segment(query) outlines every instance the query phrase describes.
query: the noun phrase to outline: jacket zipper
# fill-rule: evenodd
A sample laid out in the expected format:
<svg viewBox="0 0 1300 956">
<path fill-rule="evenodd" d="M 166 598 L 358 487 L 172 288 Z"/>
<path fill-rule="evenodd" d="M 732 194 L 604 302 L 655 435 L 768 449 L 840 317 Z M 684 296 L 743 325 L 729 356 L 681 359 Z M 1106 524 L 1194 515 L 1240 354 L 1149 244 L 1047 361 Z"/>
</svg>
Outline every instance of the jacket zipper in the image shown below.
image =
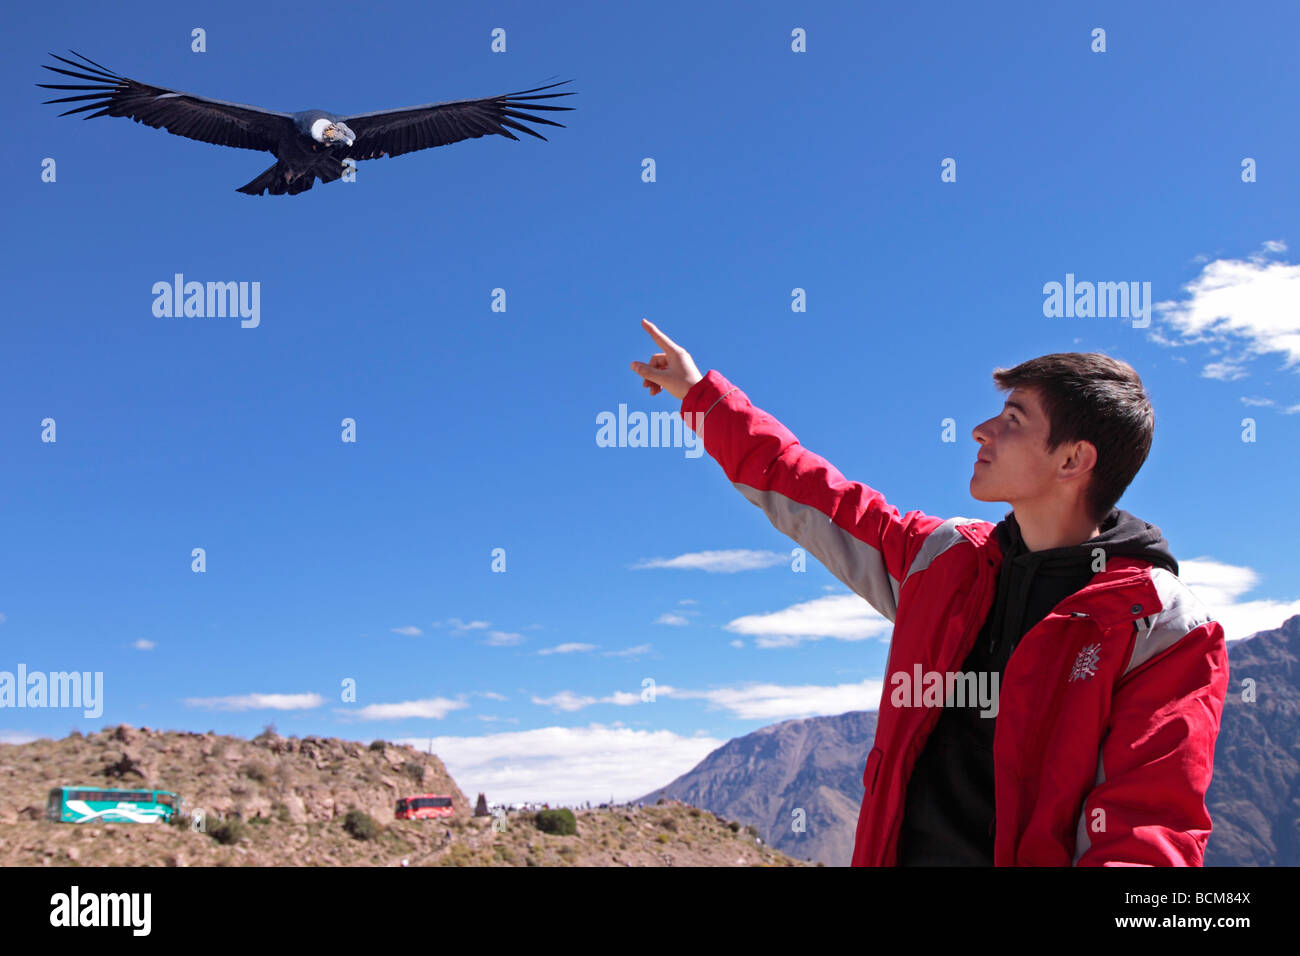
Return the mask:
<svg viewBox="0 0 1300 956">
<path fill-rule="evenodd" d="M 901 822 L 901 816 L 905 810 L 906 802 L 906 790 L 899 801 L 898 807 L 891 818 L 886 832 L 894 844 L 895 854 L 895 864 L 897 861 L 897 837 L 896 828 Z M 977 603 L 974 610 L 968 617 L 962 635 L 963 646 L 971 631 L 983 620 Z M 982 565 L 977 584 L 982 583 L 987 580 L 987 570 L 993 563 L 992 559 L 986 558 L 986 563 Z M 990 601 L 989 607 L 984 609 L 983 616 L 988 614 L 996 597 L 996 593 Z M 986 593 L 987 588 L 981 588 L 980 593 Z M 879 773 L 879 764 L 877 770 L 877 778 Z M 882 762 L 885 755 L 882 751 Z"/>
</svg>

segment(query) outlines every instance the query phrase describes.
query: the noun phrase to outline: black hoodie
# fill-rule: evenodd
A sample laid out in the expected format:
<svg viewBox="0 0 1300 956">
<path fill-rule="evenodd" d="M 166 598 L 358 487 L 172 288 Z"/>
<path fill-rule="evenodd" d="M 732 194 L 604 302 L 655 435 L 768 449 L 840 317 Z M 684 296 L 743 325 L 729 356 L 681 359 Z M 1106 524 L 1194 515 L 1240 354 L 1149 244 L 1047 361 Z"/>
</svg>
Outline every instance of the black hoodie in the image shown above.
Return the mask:
<svg viewBox="0 0 1300 956">
<path fill-rule="evenodd" d="M 978 701 L 966 707 L 946 706 L 917 761 L 908 785 L 898 853 L 898 866 L 993 865 L 994 833 L 994 790 L 993 745 L 996 717 L 982 717 Z M 998 573 L 996 597 L 976 642 L 962 667 L 964 672 L 998 673 L 998 688 L 1008 660 L 1020 639 L 1061 601 L 1086 586 L 1093 576 L 1093 548 L 1102 547 L 1107 557 L 1125 556 L 1145 560 L 1178 574 L 1178 565 L 1159 529 L 1120 509 L 1112 509 L 1099 527 L 1099 535 L 1077 545 L 1032 552 L 1027 549 L 1012 511 L 995 527 L 993 535 L 1004 557 Z"/>
</svg>

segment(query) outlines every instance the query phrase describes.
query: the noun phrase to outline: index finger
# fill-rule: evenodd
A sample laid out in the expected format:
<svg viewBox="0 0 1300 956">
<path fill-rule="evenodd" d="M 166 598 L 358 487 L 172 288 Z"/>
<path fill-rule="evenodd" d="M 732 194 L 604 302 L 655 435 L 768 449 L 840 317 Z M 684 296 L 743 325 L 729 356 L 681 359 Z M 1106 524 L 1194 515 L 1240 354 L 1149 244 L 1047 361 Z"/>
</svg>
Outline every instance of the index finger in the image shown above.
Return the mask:
<svg viewBox="0 0 1300 956">
<path fill-rule="evenodd" d="M 667 351 L 681 351 L 681 347 L 662 332 L 647 318 L 643 318 L 642 323 L 646 330 L 656 342 Z"/>
</svg>

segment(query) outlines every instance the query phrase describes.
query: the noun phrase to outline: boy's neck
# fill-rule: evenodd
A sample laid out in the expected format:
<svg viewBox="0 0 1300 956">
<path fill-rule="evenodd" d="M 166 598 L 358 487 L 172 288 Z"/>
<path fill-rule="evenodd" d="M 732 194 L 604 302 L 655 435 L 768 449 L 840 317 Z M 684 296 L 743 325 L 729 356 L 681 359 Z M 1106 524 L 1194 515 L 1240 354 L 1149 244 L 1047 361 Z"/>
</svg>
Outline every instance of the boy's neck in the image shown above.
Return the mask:
<svg viewBox="0 0 1300 956">
<path fill-rule="evenodd" d="M 1077 510 L 1063 513 L 1058 506 L 1036 508 L 1032 505 L 1021 504 L 1012 508 L 1023 541 L 1027 549 L 1032 552 L 1077 545 L 1098 536 L 1100 532 L 1098 524 L 1090 517 Z"/>
</svg>

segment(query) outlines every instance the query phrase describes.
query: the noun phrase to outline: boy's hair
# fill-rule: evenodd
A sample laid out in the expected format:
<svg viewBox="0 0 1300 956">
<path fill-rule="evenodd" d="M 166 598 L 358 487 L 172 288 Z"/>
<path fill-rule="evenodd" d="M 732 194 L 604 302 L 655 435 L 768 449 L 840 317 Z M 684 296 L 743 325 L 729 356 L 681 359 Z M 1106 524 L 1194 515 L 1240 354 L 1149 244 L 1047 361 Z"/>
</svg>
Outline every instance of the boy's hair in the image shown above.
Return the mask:
<svg viewBox="0 0 1300 956">
<path fill-rule="evenodd" d="M 1154 436 L 1154 412 L 1137 373 L 1129 364 L 1100 353 L 1056 353 L 1031 359 L 1009 369 L 997 368 L 992 375 L 998 388 L 1004 392 L 1019 387 L 1036 389 L 1050 425 L 1046 451 L 1053 452 L 1064 442 L 1089 441 L 1097 450 L 1097 458 L 1084 499 L 1091 517 L 1099 523 L 1111 511 L 1146 459 Z"/>
</svg>

